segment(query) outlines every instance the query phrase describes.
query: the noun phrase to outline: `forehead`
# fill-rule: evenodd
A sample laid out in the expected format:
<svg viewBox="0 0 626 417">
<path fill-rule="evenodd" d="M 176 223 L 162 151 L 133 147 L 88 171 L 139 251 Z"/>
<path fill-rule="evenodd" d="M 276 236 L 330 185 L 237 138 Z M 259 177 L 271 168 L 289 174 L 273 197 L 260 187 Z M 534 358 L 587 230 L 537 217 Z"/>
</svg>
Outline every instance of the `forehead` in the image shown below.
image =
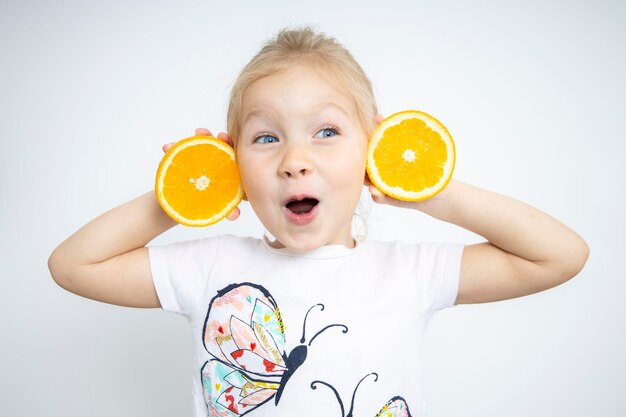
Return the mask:
<svg viewBox="0 0 626 417">
<path fill-rule="evenodd" d="M 328 77 L 322 75 L 319 71 L 303 65 L 296 65 L 253 82 L 243 94 L 241 111 L 243 123 L 261 117 L 275 117 L 282 113 L 315 114 L 322 112 L 334 112 L 346 117 L 353 117 L 355 109 L 354 99 L 349 95 L 336 83 L 330 81 Z"/>
<path fill-rule="evenodd" d="M 348 110 L 333 102 L 323 102 L 313 105 L 304 111 L 305 115 L 315 115 L 324 114 L 330 112 L 338 113 L 347 118 L 351 117 Z M 255 119 L 269 119 L 276 118 L 279 116 L 277 111 L 273 110 L 272 105 L 268 106 L 260 106 L 246 113 L 243 120 L 244 124 Z"/>
</svg>

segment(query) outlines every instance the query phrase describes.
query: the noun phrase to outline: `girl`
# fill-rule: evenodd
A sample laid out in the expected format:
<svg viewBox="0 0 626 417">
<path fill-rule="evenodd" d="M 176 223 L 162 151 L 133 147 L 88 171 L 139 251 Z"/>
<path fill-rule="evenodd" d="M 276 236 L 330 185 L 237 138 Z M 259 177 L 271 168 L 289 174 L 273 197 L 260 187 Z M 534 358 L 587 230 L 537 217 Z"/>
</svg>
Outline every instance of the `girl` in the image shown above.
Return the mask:
<svg viewBox="0 0 626 417">
<path fill-rule="evenodd" d="M 424 414 L 421 345 L 427 325 L 437 311 L 456 304 L 490 302 L 535 293 L 563 283 L 580 272 L 588 256 L 588 247 L 576 233 L 546 214 L 519 201 L 453 180 L 440 194 L 425 202 L 409 203 L 388 198 L 371 185 L 365 173 L 367 139 L 383 117 L 378 115 L 370 82 L 350 53 L 333 39 L 306 29 L 281 31 L 244 67 L 232 90 L 228 114 L 228 132 L 217 135 L 235 148 L 246 196 L 257 216 L 274 238 L 255 239 L 227 235 L 146 248 L 149 241 L 176 224 L 159 208 L 153 190 L 94 219 L 58 246 L 48 260 L 53 279 L 65 289 L 88 298 L 125 306 L 158 307 L 184 315 L 192 327 L 194 354 L 193 396 L 195 416 L 416 416 Z M 364 183 L 376 202 L 420 211 L 480 234 L 487 242 L 471 245 L 444 243 L 357 242 L 352 236 L 351 221 Z M 240 212 L 236 208 L 228 217 L 235 220 Z M 211 134 L 207 129 L 196 129 L 196 134 Z"/>
</svg>

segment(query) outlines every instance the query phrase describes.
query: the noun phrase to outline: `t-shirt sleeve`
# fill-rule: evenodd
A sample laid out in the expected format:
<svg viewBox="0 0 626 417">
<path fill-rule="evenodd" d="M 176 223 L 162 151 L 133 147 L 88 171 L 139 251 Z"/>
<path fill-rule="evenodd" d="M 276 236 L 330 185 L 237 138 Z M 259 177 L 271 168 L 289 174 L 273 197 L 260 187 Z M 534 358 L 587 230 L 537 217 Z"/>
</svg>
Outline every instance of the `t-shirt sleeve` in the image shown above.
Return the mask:
<svg viewBox="0 0 626 417">
<path fill-rule="evenodd" d="M 208 238 L 178 242 L 165 245 L 148 247 L 151 272 L 156 292 L 163 310 L 170 311 L 189 317 L 197 307 L 199 298 L 209 279 L 220 241 L 218 236 Z"/>
<path fill-rule="evenodd" d="M 416 266 L 421 289 L 422 301 L 422 305 L 425 313 L 430 316 L 440 310 L 453 306 L 456 300 L 459 288 L 461 259 L 464 247 L 464 244 L 452 243 L 424 242 L 419 245 Z"/>
</svg>

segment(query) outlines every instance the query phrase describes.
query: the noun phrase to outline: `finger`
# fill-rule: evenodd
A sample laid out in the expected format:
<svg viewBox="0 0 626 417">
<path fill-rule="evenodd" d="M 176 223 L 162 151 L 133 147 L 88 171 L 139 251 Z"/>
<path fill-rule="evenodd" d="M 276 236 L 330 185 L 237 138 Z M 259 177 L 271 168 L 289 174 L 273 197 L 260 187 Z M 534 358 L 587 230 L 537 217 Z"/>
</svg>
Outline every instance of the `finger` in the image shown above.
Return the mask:
<svg viewBox="0 0 626 417">
<path fill-rule="evenodd" d="M 382 203 L 384 202 L 386 198 L 385 194 L 384 194 L 373 185 L 370 185 L 368 189 L 371 195 L 373 200 L 378 203 Z"/>
<path fill-rule="evenodd" d="M 233 221 L 237 219 L 240 215 L 240 209 L 237 207 L 227 215 L 227 219 L 231 221 Z"/>
<path fill-rule="evenodd" d="M 380 115 L 382 114 L 377 114 L 375 117 L 375 121 L 376 125 L 379 125 L 384 120 L 384 116 Z"/>
<path fill-rule="evenodd" d="M 163 152 L 167 152 L 175 143 L 176 142 L 173 142 L 166 144 L 162 146 L 162 148 Z"/>
<path fill-rule="evenodd" d="M 213 136 L 211 132 L 208 129 L 204 128 L 196 128 L 195 131 L 195 135 L 204 135 Z"/>
<path fill-rule="evenodd" d="M 233 145 L 232 141 L 230 137 L 227 133 L 223 132 L 220 132 L 217 136 L 217 138 L 227 143 L 232 146 Z"/>
</svg>

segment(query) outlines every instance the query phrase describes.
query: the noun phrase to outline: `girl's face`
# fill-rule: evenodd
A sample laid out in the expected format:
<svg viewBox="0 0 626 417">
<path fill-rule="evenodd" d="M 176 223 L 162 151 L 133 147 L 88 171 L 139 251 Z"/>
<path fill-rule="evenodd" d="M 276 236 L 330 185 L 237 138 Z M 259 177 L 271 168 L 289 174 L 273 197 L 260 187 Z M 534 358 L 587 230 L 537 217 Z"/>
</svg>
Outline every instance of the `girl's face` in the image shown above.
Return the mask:
<svg viewBox="0 0 626 417">
<path fill-rule="evenodd" d="M 277 246 L 300 252 L 309 251 L 325 245 L 338 244 L 354 247 L 351 230 L 352 217 L 363 187 L 366 159 L 367 137 L 358 120 L 353 100 L 327 81 L 315 70 L 305 65 L 299 64 L 259 80 L 250 85 L 243 95 L 241 133 L 237 140 L 237 156 L 243 185 L 250 204 L 266 228 L 277 240 Z"/>
</svg>

